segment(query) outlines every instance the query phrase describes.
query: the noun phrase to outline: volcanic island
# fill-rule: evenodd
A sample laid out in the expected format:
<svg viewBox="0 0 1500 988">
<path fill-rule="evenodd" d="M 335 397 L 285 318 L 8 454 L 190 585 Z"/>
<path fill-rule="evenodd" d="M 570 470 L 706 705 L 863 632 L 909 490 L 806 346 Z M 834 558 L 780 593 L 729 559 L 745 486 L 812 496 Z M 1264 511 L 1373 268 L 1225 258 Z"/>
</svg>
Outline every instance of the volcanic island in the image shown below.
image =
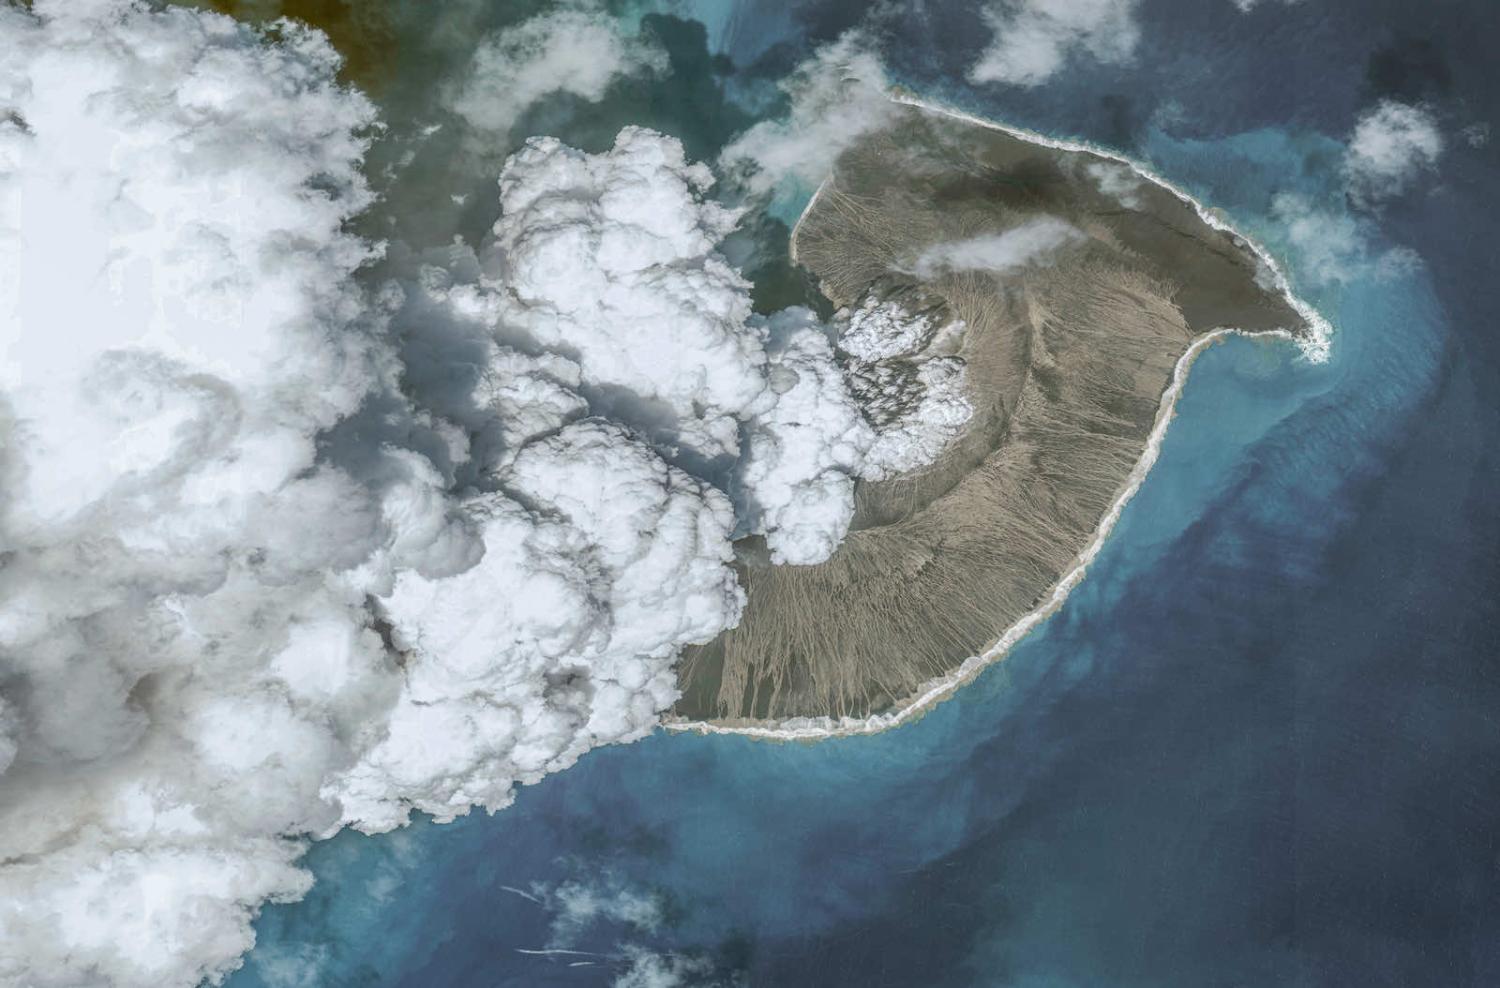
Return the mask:
<svg viewBox="0 0 1500 988">
<path fill-rule="evenodd" d="M 1227 332 L 1280 335 L 1307 344 L 1318 340 L 1317 316 L 1294 298 L 1265 254 L 1169 186 L 1104 153 L 1050 144 L 934 108 L 900 102 L 890 124 L 847 147 L 792 233 L 791 252 L 834 305 L 848 312 L 893 304 L 931 332 L 924 346 L 963 362 L 972 413 L 936 460 L 916 470 L 858 483 L 852 529 L 832 557 L 815 566 L 772 565 L 756 538 L 740 543 L 737 565 L 748 601 L 740 625 L 687 652 L 678 668 L 682 693 L 669 726 L 774 733 L 778 725 L 856 725 L 901 719 L 1010 643 L 1061 600 L 1150 466 L 1187 366 L 1202 346 Z"/>
</svg>

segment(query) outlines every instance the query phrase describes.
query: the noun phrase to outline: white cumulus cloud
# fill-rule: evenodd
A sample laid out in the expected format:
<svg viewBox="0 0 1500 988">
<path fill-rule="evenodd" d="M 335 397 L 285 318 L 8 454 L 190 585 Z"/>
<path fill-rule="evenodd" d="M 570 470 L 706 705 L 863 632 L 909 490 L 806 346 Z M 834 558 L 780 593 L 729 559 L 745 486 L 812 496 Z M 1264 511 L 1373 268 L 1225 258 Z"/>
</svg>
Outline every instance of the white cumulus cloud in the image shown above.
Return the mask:
<svg viewBox="0 0 1500 988">
<path fill-rule="evenodd" d="M 573 358 L 483 339 L 463 416 L 409 405 L 396 383 L 409 377 L 384 327 L 395 300 L 373 302 L 354 277 L 377 250 L 344 228 L 371 201 L 360 172 L 373 107 L 334 79 L 339 60 L 321 34 L 285 23 L 268 35 L 213 14 L 113 0 L 40 0 L 32 10 L 0 8 L 0 257 L 0 491 L 0 773 L 0 982 L 33 985 L 191 986 L 223 974 L 253 942 L 251 923 L 261 903 L 299 897 L 312 879 L 297 864 L 307 841 L 351 824 L 373 832 L 401 824 L 414 807 L 441 817 L 508 803 L 512 787 L 568 764 L 591 745 L 640 737 L 677 695 L 671 665 L 681 645 L 711 638 L 737 619 L 743 596 L 728 565 L 736 520 L 729 496 L 676 467 L 625 424 L 593 416 L 580 390 L 585 364 L 620 400 L 648 377 L 596 367 L 602 345 L 584 323 L 617 310 L 541 307 L 532 326 L 568 315 L 579 335 Z M 658 318 L 673 322 L 670 295 L 718 278 L 730 295 L 720 315 L 744 334 L 750 372 L 730 403 L 762 401 L 763 330 L 735 320 L 745 288 L 732 274 L 683 265 L 682 243 L 659 258 Z M 505 247 L 517 261 L 517 310 L 540 303 L 548 264 L 576 255 L 515 228 Z M 547 194 L 546 168 L 522 183 L 507 173 L 517 223 Z M 708 232 L 662 225 L 647 212 L 639 222 L 706 252 L 725 220 L 707 218 Z M 599 229 L 604 245 L 584 263 L 602 263 L 622 246 Z"/>
<path fill-rule="evenodd" d="M 626 966 L 611 984 L 611 988 L 738 988 L 740 981 L 725 981 L 714 978 L 713 966 L 707 958 L 673 953 L 657 953 L 636 945 L 628 945 L 621 950 Z"/>
<path fill-rule="evenodd" d="M 613 424 L 585 418 L 523 448 L 497 480 L 510 492 L 477 495 L 462 504 L 484 547 L 478 563 L 458 575 L 434 579 L 407 569 L 379 605 L 407 667 L 400 695 L 356 763 L 327 782 L 322 794 L 343 806 L 343 820 L 369 832 L 403 824 L 411 807 L 446 821 L 474 806 L 504 807 L 514 786 L 566 767 L 594 745 L 641 737 L 677 696 L 673 661 L 682 645 L 709 639 L 737 620 L 743 597 L 728 566 L 734 515 L 725 496 L 673 468 Z"/>
<path fill-rule="evenodd" d="M 586 880 L 570 880 L 555 885 L 533 884 L 529 891 L 510 889 L 550 914 L 550 934 L 545 947 L 521 949 L 542 963 L 564 960 L 571 966 L 597 968 L 601 978 L 612 969 L 611 988 L 744 988 L 744 974 L 719 972 L 708 955 L 654 948 L 650 943 L 665 923 L 664 903 L 660 895 L 628 883 L 611 874 Z M 608 951 L 584 949 L 606 937 L 617 940 Z"/>
<path fill-rule="evenodd" d="M 804 309 L 788 309 L 769 320 L 768 384 L 776 399 L 752 419 L 751 436 L 736 479 L 736 489 L 746 502 L 751 530 L 765 533 L 773 562 L 795 564 L 821 563 L 837 548 L 853 517 L 853 478 L 859 471 L 874 437 L 833 358 L 833 348 L 812 313 Z"/>
<path fill-rule="evenodd" d="M 1391 278 L 1404 276 L 1420 263 L 1418 256 L 1407 247 L 1396 247 L 1377 252 L 1373 249 L 1368 224 L 1345 210 L 1331 211 L 1295 193 L 1280 193 L 1272 200 L 1272 214 L 1282 226 L 1288 241 L 1297 250 L 1299 265 L 1316 282 L 1324 284 L 1344 283 L 1363 277 Z"/>
<path fill-rule="evenodd" d="M 317 796 L 323 773 L 351 756 L 347 738 L 297 702 L 270 667 L 308 620 L 363 656 L 364 680 L 328 705 L 379 702 L 367 680 L 389 674 L 349 567 L 391 551 L 377 495 L 317 460 L 315 436 L 354 410 L 390 377 L 390 354 L 355 323 L 365 312 L 349 277 L 373 252 L 341 226 L 370 199 L 358 169 L 373 108 L 334 82 L 337 59 L 321 35 L 284 24 L 277 44 L 222 17 L 122 3 L 40 0 L 31 11 L 0 9 L 0 44 L 7 53 L 0 97 L 0 317 L 4 503 L 0 507 L 0 650 L 12 760 L 0 784 L 0 982 L 23 985 L 186 985 L 225 969 L 251 942 L 249 921 L 261 901 L 297 896 L 308 887 L 296 836 L 336 827 L 340 810 Z"/>
<path fill-rule="evenodd" d="M 869 439 L 822 330 L 806 311 L 791 310 L 768 319 L 752 314 L 748 284 L 715 249 L 740 216 L 704 196 L 713 179 L 706 166 L 686 162 L 680 142 L 648 130 L 626 127 L 608 152 L 590 156 L 549 138 L 532 140 L 507 163 L 500 181 L 501 216 L 475 262 L 478 277 L 434 289 L 435 304 L 555 366 L 548 374 L 487 374 L 483 382 L 497 394 L 553 389 L 559 414 L 551 428 L 576 413 L 556 389 L 587 396 L 590 410 L 626 424 L 679 464 L 731 488 L 740 511 L 738 534 L 763 533 L 779 561 L 808 563 L 827 558 L 844 535 L 852 509 L 852 481 Z"/>
<path fill-rule="evenodd" d="M 449 93 L 448 105 L 478 133 L 503 139 L 525 108 L 551 93 L 564 92 L 595 102 L 603 97 L 611 84 L 621 77 L 665 69 L 666 54 L 648 40 L 624 35 L 617 20 L 587 4 L 579 3 L 532 17 L 518 25 L 495 32 L 481 42 L 464 77 Z"/>
<path fill-rule="evenodd" d="M 888 84 L 883 64 L 864 35 L 852 31 L 818 50 L 781 84 L 791 103 L 786 118 L 759 122 L 731 143 L 720 156 L 723 167 L 741 174 L 752 192 L 765 193 L 790 178 L 805 188 L 820 185 L 840 153 L 865 134 L 883 128 L 899 111 L 887 96 Z"/>
<path fill-rule="evenodd" d="M 1421 172 L 1434 166 L 1444 150 L 1445 141 L 1433 115 L 1423 107 L 1384 100 L 1360 117 L 1351 136 L 1345 158 L 1344 167 L 1351 195 L 1358 201 L 1371 203 L 1397 195 L 1406 189 Z"/>
<path fill-rule="evenodd" d="M 533 139 L 499 171 L 500 220 L 478 251 L 462 243 L 428 254 L 392 249 L 388 283 L 372 284 L 380 247 L 348 230 L 373 202 L 361 172 L 376 114 L 364 96 L 337 83 L 338 57 L 321 33 L 285 21 L 266 32 L 205 11 L 126 0 L 42 0 L 0 13 L 0 399 L 0 984 L 194 986 L 235 968 L 263 903 L 299 898 L 312 879 L 297 863 L 309 842 L 351 825 L 373 833 L 401 825 L 415 809 L 441 818 L 508 804 L 515 787 L 567 766 L 592 746 L 641 737 L 676 698 L 675 657 L 734 624 L 744 603 L 731 566 L 733 538 L 761 533 L 777 560 L 813 563 L 834 550 L 850 522 L 853 486 L 884 434 L 811 313 L 752 314 L 747 283 L 716 251 L 738 216 L 707 198 L 710 174 L 668 136 L 628 127 L 607 153 L 588 155 L 549 139 Z M 571 30 L 556 20 L 494 47 L 528 100 L 565 75 L 544 40 Z M 572 27 L 604 45 L 592 14 Z M 586 75 L 567 82 L 586 97 L 598 88 Z M 286 977 L 317 962 L 289 957 Z"/>
<path fill-rule="evenodd" d="M 1247 13 L 1260 6 L 1266 0 L 1232 0 L 1235 7 L 1243 13 Z M 1302 0 L 1275 0 L 1284 6 L 1288 6 L 1302 2 Z"/>
<path fill-rule="evenodd" d="M 850 356 L 847 370 L 853 393 L 874 435 L 860 466 L 860 475 L 871 480 L 882 480 L 929 465 L 962 433 L 974 410 L 969 399 L 966 364 L 954 354 L 967 327 L 959 320 L 941 323 L 934 313 L 913 313 L 897 300 L 880 300 L 872 295 L 859 305 L 836 313 L 834 324 L 839 333 L 838 346 Z"/>
<path fill-rule="evenodd" d="M 949 444 L 961 436 L 974 411 L 969 396 L 966 364 L 955 356 L 936 356 L 909 362 L 874 364 L 854 369 L 859 383 L 854 387 L 875 427 L 876 438 L 868 450 L 860 474 L 872 480 L 883 480 L 932 464 Z"/>
<path fill-rule="evenodd" d="M 992 40 L 968 71 L 970 80 L 977 83 L 996 82 L 1031 87 L 1045 82 L 1063 68 L 1069 58 L 1082 53 L 1104 63 L 1122 63 L 1132 58 L 1140 33 L 1135 18 L 1136 0 L 993 0 L 983 13 L 992 31 Z"/>
<path fill-rule="evenodd" d="M 947 272 L 979 271 L 1003 272 L 1024 266 L 1049 255 L 1060 248 L 1086 239 L 1083 233 L 1069 223 L 1055 217 L 1041 216 L 997 234 L 986 234 L 961 240 L 944 242 L 927 247 L 902 269 L 922 278 L 932 278 Z"/>
<path fill-rule="evenodd" d="M 1140 207 L 1139 192 L 1143 183 L 1141 176 L 1128 166 L 1113 162 L 1099 161 L 1088 163 L 1085 167 L 1085 173 L 1095 182 L 1101 193 L 1115 199 L 1122 206 L 1128 209 L 1136 209 Z"/>
</svg>

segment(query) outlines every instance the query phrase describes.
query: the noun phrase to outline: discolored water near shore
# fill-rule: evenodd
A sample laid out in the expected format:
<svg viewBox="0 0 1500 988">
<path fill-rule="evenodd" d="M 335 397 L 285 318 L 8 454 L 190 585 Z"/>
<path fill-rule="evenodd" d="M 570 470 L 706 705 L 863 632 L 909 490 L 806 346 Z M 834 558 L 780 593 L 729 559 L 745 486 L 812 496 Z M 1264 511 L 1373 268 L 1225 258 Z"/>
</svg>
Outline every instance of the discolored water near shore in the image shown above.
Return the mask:
<svg viewBox="0 0 1500 988">
<path fill-rule="evenodd" d="M 962 437 L 926 468 L 878 482 L 859 482 L 853 529 L 833 557 L 817 566 L 771 566 L 756 539 L 741 543 L 738 565 L 749 603 L 739 626 L 683 656 L 677 719 L 747 727 L 796 718 L 862 718 L 889 710 L 977 655 L 1043 602 L 1078 561 L 1141 461 L 1178 361 L 1202 336 L 1222 329 L 1307 337 L 1313 332 L 1247 242 L 1204 221 L 1191 203 L 1117 161 L 1086 151 L 1058 149 L 924 108 L 901 106 L 888 127 L 863 138 L 843 154 L 795 232 L 790 250 L 837 307 L 889 302 L 965 327 L 957 353 L 966 362 L 973 415 Z M 959 262 L 937 270 L 916 262 L 938 245 L 979 244 L 1042 222 L 1070 230 L 1064 242 L 999 268 Z"/>
</svg>

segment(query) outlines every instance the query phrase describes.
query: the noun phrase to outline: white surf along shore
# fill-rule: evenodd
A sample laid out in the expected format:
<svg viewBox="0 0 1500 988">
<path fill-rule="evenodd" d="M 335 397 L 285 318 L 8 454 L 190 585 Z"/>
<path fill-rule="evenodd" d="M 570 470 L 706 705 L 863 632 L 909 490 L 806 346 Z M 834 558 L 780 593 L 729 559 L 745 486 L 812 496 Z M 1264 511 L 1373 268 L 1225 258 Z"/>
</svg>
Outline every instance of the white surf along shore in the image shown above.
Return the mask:
<svg viewBox="0 0 1500 988">
<path fill-rule="evenodd" d="M 1157 459 L 1193 362 L 1207 348 L 1227 336 L 1280 337 L 1295 343 L 1309 362 L 1324 363 L 1331 353 L 1332 325 L 1293 290 L 1283 269 L 1262 245 L 1236 229 L 1193 196 L 1144 165 L 1102 147 L 1081 142 L 1056 139 L 916 98 L 903 92 L 891 92 L 891 101 L 1002 132 L 1029 142 L 1056 149 L 1087 152 L 1129 167 L 1136 175 L 1167 190 L 1192 207 L 1206 224 L 1240 239 L 1257 258 L 1289 305 L 1307 322 L 1311 332 L 1303 338 L 1285 330 L 1247 332 L 1231 327 L 1218 328 L 1197 338 L 1176 362 L 1171 382 L 1165 390 L 1143 452 L 1088 543 L 1041 604 L 1011 625 L 988 650 L 969 658 L 949 673 L 933 680 L 892 709 L 864 718 L 797 718 L 730 724 L 680 718 L 663 720 L 664 729 L 709 734 L 731 734 L 778 741 L 814 741 L 838 737 L 875 734 L 910 721 L 951 696 L 1008 653 L 1028 633 L 1058 609 L 1079 583 Z M 792 239 L 826 187 L 826 181 L 809 200 L 792 231 Z"/>
</svg>

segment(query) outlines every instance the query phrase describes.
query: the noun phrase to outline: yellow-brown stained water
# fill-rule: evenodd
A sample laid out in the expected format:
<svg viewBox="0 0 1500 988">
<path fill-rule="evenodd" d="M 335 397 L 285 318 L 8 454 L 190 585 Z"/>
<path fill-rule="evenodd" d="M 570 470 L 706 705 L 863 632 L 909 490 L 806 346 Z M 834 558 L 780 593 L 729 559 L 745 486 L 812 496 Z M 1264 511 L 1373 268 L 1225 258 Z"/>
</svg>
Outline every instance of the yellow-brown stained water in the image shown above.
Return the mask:
<svg viewBox="0 0 1500 988">
<path fill-rule="evenodd" d="M 356 0 L 202 0 L 191 5 L 204 7 L 248 23 L 265 25 L 286 17 L 323 30 L 344 61 L 339 75 L 342 81 L 356 85 L 375 96 L 389 79 L 397 60 L 398 32 L 390 17 L 390 5 Z"/>
</svg>

